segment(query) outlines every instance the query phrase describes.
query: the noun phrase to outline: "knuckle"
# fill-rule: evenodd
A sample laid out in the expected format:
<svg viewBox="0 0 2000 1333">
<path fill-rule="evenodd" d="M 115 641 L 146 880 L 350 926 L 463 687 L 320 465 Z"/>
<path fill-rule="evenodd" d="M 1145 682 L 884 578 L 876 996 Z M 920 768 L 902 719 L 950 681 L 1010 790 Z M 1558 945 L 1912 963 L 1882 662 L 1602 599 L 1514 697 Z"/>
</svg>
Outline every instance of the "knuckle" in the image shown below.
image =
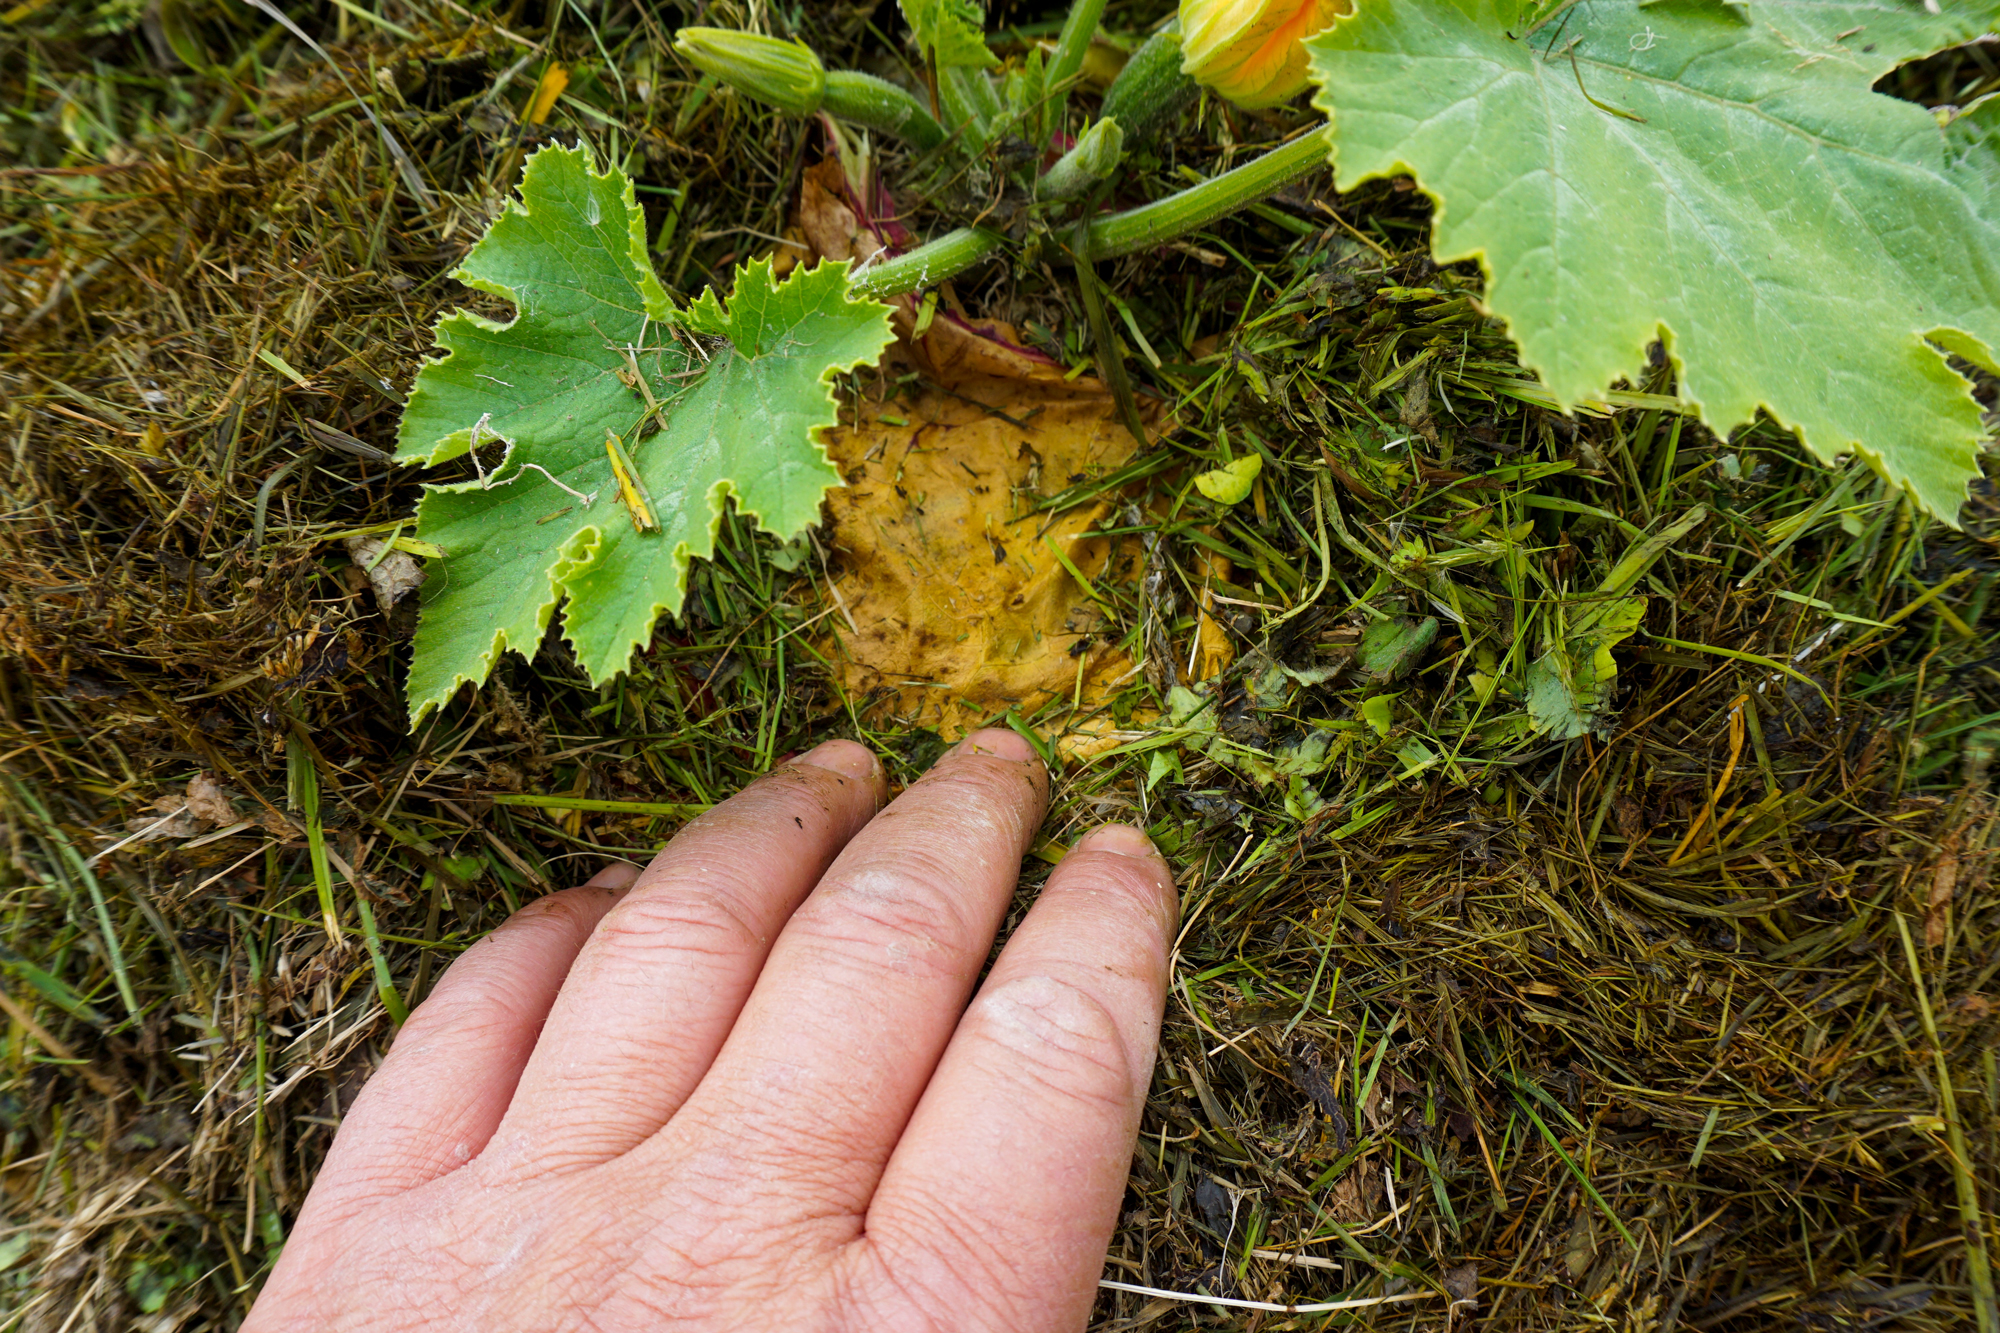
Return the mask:
<svg viewBox="0 0 2000 1333">
<path fill-rule="evenodd" d="M 1107 852 L 1081 852 L 1067 856 L 1043 896 L 1058 894 L 1095 903 L 1104 914 L 1123 922 L 1137 916 L 1163 933 L 1170 931 L 1177 912 L 1177 899 L 1171 879 L 1164 869 L 1136 859 Z"/>
<path fill-rule="evenodd" d="M 700 816 L 681 837 L 694 836 L 719 846 L 748 834 L 763 836 L 771 827 L 787 825 L 815 829 L 847 821 L 857 803 L 872 813 L 874 796 L 864 785 L 827 769 L 795 764 L 781 766 L 757 779 L 743 790 Z"/>
<path fill-rule="evenodd" d="M 993 1242 L 988 1230 L 965 1212 L 933 1198 L 913 1196 L 904 1201 L 908 1224 L 903 1234 L 922 1237 L 915 1248 L 866 1239 L 850 1251 L 849 1261 L 833 1268 L 832 1303 L 837 1315 L 833 1327 L 886 1330 L 890 1333 L 971 1333 L 975 1330 L 1034 1328 L 1043 1323 L 1027 1313 L 1037 1307 L 1025 1267 Z"/>
<path fill-rule="evenodd" d="M 742 903 L 741 890 L 712 883 L 700 888 L 671 882 L 654 884 L 629 896 L 599 922 L 592 939 L 592 953 L 623 963 L 665 954 L 734 957 L 762 950 L 769 938 Z"/>
<path fill-rule="evenodd" d="M 1109 895 L 1131 901 L 1157 914 L 1172 897 L 1174 882 L 1164 866 L 1104 851 L 1088 851 L 1063 859 L 1069 874 L 1061 878 L 1064 889 Z"/>
<path fill-rule="evenodd" d="M 523 996 L 520 986 L 508 984 L 503 976 L 464 977 L 444 1005 L 425 1002 L 412 1012 L 409 1020 L 397 1035 L 381 1068 L 412 1066 L 419 1069 L 455 1050 L 492 1048 L 501 1045 L 525 1023 L 538 1016 L 540 1011 Z"/>
<path fill-rule="evenodd" d="M 616 895 L 617 891 L 601 886 L 583 886 L 548 894 L 524 905 L 503 924 L 502 929 L 515 932 L 530 930 L 542 932 L 555 931 L 573 931 L 580 935 L 587 932 L 603 913 L 605 903 Z"/>
<path fill-rule="evenodd" d="M 508 969 L 487 967 L 470 952 L 447 969 L 431 996 L 412 1011 L 409 1020 L 396 1036 L 384 1064 L 423 1066 L 426 1061 L 440 1057 L 446 1049 L 487 1048 L 502 1044 L 524 1024 L 539 1021 L 542 1009 L 539 997 L 520 985 Z"/>
<path fill-rule="evenodd" d="M 457 1157 L 455 1144 L 443 1144 L 434 1136 L 425 1137 L 418 1131 L 410 1133 L 406 1142 L 399 1142 L 357 1161 L 333 1159 L 330 1164 L 339 1169 L 327 1173 L 339 1188 L 328 1193 L 337 1206 L 344 1204 L 347 1213 L 356 1212 L 382 1198 L 396 1194 L 428 1178 L 441 1163 L 449 1168 L 464 1165 L 472 1156 Z"/>
<path fill-rule="evenodd" d="M 1062 1104 L 1082 1103 L 1095 1108 L 1126 1103 L 1135 1093 L 1135 1068 L 1116 1015 L 1101 999 L 1079 984 L 1039 973 L 1008 980 L 979 998 L 961 1025 L 969 1039 L 997 1048 L 1006 1057 L 990 1065 L 1003 1077 L 1026 1084 L 1045 1096 L 1052 1095 Z"/>
<path fill-rule="evenodd" d="M 484 1035 L 518 1017 L 526 1002 L 517 978 L 518 964 L 541 949 L 567 941 L 573 950 L 604 915 L 605 889 L 571 889 L 545 896 L 522 907 L 489 936 L 475 943 L 445 969 L 431 1000 L 418 1006 L 397 1039 L 397 1047 L 420 1044 L 441 1029 L 456 1037 L 467 1034 Z"/>
<path fill-rule="evenodd" d="M 973 925 L 960 905 L 964 895 L 951 891 L 963 876 L 931 851 L 905 851 L 894 862 L 882 861 L 855 867 L 824 883 L 794 923 L 818 942 L 862 961 L 909 972 L 956 971 L 964 951 L 971 947 Z"/>
</svg>

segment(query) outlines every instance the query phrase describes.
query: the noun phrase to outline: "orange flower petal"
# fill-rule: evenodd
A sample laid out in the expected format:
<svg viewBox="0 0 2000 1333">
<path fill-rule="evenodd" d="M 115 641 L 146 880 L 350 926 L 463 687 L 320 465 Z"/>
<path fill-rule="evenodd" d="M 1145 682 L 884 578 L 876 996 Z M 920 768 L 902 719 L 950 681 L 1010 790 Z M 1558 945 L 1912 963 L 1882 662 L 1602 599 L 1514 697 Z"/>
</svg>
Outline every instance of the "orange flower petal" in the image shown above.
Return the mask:
<svg viewBox="0 0 2000 1333">
<path fill-rule="evenodd" d="M 1183 0 L 1182 9 L 1184 72 L 1239 106 L 1254 108 L 1275 105 L 1297 94 L 1307 83 L 1307 61 L 1301 42 L 1327 28 L 1336 18 L 1352 12 L 1352 0 Z"/>
</svg>

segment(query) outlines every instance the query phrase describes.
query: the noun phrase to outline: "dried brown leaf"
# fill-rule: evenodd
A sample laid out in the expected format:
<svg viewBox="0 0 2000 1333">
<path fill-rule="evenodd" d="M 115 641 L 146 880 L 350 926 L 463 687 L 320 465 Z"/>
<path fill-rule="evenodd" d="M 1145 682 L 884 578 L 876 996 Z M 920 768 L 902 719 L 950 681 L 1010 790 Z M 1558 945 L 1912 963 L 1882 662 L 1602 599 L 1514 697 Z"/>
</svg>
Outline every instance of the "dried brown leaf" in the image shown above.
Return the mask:
<svg viewBox="0 0 2000 1333">
<path fill-rule="evenodd" d="M 211 825 L 233 824 L 238 817 L 228 790 L 205 773 L 198 773 L 189 781 L 186 792 L 186 809 L 197 819 Z"/>
<path fill-rule="evenodd" d="M 425 577 L 422 568 L 410 554 L 387 546 L 381 539 L 372 537 L 349 537 L 343 543 L 355 566 L 365 573 L 379 610 L 386 612 L 399 601 L 420 587 Z"/>
</svg>

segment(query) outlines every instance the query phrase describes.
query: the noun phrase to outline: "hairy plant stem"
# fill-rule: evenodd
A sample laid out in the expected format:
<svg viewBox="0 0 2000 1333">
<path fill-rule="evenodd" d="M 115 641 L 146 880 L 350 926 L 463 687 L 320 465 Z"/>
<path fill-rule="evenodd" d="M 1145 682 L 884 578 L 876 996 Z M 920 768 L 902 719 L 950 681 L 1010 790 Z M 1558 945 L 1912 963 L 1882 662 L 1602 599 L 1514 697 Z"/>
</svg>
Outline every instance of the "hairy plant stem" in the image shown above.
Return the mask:
<svg viewBox="0 0 2000 1333">
<path fill-rule="evenodd" d="M 1198 85 L 1180 70 L 1181 56 L 1180 22 L 1176 18 L 1147 40 L 1130 58 L 1105 93 L 1099 114 L 1118 120 L 1129 138 L 1140 142 L 1151 138 L 1164 122 L 1199 93 Z"/>
<path fill-rule="evenodd" d="M 913 292 L 946 280 L 999 250 L 1006 239 L 1001 233 L 985 227 L 960 228 L 892 259 L 853 272 L 848 289 L 852 295 L 881 298 Z"/>
<path fill-rule="evenodd" d="M 1166 242 L 1262 198 L 1328 161 L 1328 128 L 1322 127 L 1231 171 L 1139 208 L 1095 218 L 1075 231 L 1071 256 L 1078 261 L 1095 262 Z M 949 278 L 1001 250 L 1007 238 L 989 227 L 960 228 L 904 254 L 856 273 L 849 287 L 852 293 L 880 298 L 912 292 Z"/>
<path fill-rule="evenodd" d="M 1197 229 L 1211 221 L 1266 196 L 1327 162 L 1329 154 L 1329 127 L 1322 127 L 1258 158 L 1204 182 L 1144 206 L 1091 220 L 1078 242 L 1084 248 L 1077 258 L 1104 259 L 1143 249 Z"/>
<path fill-rule="evenodd" d="M 944 129 L 916 97 L 900 87 L 865 73 L 839 70 L 826 72 L 821 109 L 835 117 L 906 141 L 919 150 L 928 152 L 942 144 L 948 138 Z"/>
</svg>

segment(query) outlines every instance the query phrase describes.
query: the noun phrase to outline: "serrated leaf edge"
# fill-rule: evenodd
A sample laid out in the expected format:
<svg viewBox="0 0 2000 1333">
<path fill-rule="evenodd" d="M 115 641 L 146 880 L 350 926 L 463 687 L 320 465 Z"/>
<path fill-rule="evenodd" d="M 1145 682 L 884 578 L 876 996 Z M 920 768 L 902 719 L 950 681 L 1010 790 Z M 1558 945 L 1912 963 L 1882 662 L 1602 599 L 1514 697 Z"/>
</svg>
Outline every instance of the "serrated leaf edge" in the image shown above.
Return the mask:
<svg viewBox="0 0 2000 1333">
<path fill-rule="evenodd" d="M 827 419 L 807 427 L 807 439 L 833 480 L 822 487 L 822 503 L 826 491 L 847 484 L 827 452 L 826 436 L 838 423 L 838 401 L 833 389 L 838 376 L 878 360 L 893 337 L 892 307 L 876 299 L 850 295 L 847 280 L 851 261 L 825 261 L 775 279 L 771 257 L 759 257 L 738 269 L 733 293 L 749 281 L 761 282 L 774 297 L 795 283 L 822 281 L 835 288 L 844 308 L 868 310 L 875 315 L 880 336 L 876 357 L 829 363 L 816 379 Z M 677 615 L 684 603 L 694 558 L 712 558 L 727 504 L 733 499 L 739 513 L 754 520 L 757 530 L 787 541 L 803 528 L 786 532 L 765 523 L 763 512 L 750 508 L 734 480 L 722 477 L 709 487 L 706 496 L 710 512 L 703 550 L 682 539 L 670 554 L 675 573 L 668 600 L 649 604 L 649 623 L 656 625 L 661 614 Z M 726 303 L 710 285 L 678 315 L 684 328 L 723 337 L 730 317 Z M 569 630 L 566 616 L 564 638 L 594 686 L 601 686 L 629 669 L 632 656 L 644 643 L 629 644 L 617 665 L 586 662 Z M 589 559 L 567 567 L 557 579 L 561 598 L 566 600 L 573 595 L 560 579 L 581 572 L 595 563 L 595 551 Z M 806 289 L 799 294 L 809 302 L 817 295 Z"/>
<path fill-rule="evenodd" d="M 534 642 L 524 645 L 513 644 L 504 626 L 496 628 L 488 644 L 477 659 L 477 674 L 455 669 L 450 680 L 422 699 L 408 699 L 410 730 L 414 732 L 430 713 L 444 706 L 464 684 L 483 685 L 504 653 L 511 650 L 531 661 L 563 599 L 557 583 L 558 572 L 589 562 L 602 544 L 602 530 L 594 523 L 580 528 L 551 552 L 551 560 L 541 573 L 549 581 L 549 593 L 537 610 Z M 476 481 L 446 486 L 426 487 L 426 495 L 477 487 Z M 427 568 L 433 563 L 445 569 L 444 562 L 426 562 Z M 580 555 L 577 548 L 586 548 Z"/>
<path fill-rule="evenodd" d="M 1309 103 L 1336 127 L 1328 139 L 1328 163 L 1335 173 L 1336 188 L 1346 192 L 1369 180 L 1407 176 L 1432 206 L 1433 260 L 1441 265 L 1473 260 L 1479 264 L 1484 285 L 1490 289 L 1495 274 L 1485 245 L 1479 243 L 1452 254 L 1435 250 L 1435 236 L 1448 211 L 1447 201 L 1427 183 L 1419 169 L 1401 158 L 1362 173 L 1347 175 L 1340 164 L 1337 107 L 1331 103 L 1328 80 L 1321 78 L 1320 54 L 1339 27 L 1368 18 L 1367 8 L 1358 5 L 1321 34 L 1305 42 L 1314 91 Z M 1916 499 L 1921 506 L 1949 528 L 1960 528 L 1957 513 L 1971 481 L 1977 476 L 1977 440 L 1970 442 L 1975 458 L 1959 489 L 1957 504 L 1945 505 L 1919 485 L 1908 469 L 1893 466 L 1881 451 L 1851 437 L 1837 445 L 1815 438 L 1760 396 L 1755 406 L 1802 443 L 1816 457 L 1829 465 L 1850 452 L 1862 458 L 1875 472 Z M 1989 347 L 1972 332 L 1952 326 L 1940 326 L 1924 333 L 1910 332 L 1909 338 L 1937 355 L 1939 346 L 2000 374 L 2000 348 Z M 1718 424 L 1705 401 L 1687 389 L 1685 363 L 1676 350 L 1674 327 L 1664 320 L 1655 320 L 1652 340 L 1659 341 L 1673 368 L 1682 399 L 1691 405 L 1698 420 L 1722 438 L 1753 418 Z M 1487 304 L 1482 295 L 1481 308 L 1502 323 L 1521 363 L 1546 386 L 1567 417 L 1585 397 L 1569 398 L 1548 381 L 1545 368 L 1532 359 L 1512 332 L 1512 319 Z M 1962 400 L 1977 413 L 1983 411 L 1973 391 L 1974 385 L 1939 354 L 1939 363 L 1958 380 Z M 1647 343 L 1631 348 L 1627 378 L 1646 366 Z"/>
<path fill-rule="evenodd" d="M 445 348 L 445 355 L 424 361 L 414 378 L 404 411 L 426 390 L 426 375 L 460 354 L 453 335 L 460 328 L 502 333 L 520 321 L 523 303 L 517 290 L 478 274 L 474 267 L 501 217 L 508 215 L 533 216 L 525 195 L 533 172 L 546 155 L 579 158 L 587 181 L 622 180 L 621 201 L 627 219 L 628 260 L 640 276 L 638 286 L 648 315 L 656 322 L 672 325 L 682 316 L 659 281 L 647 255 L 642 211 L 638 208 L 634 181 L 613 163 L 598 171 L 596 155 L 587 139 L 572 148 L 552 141 L 526 157 L 520 180 L 481 236 L 447 277 L 471 288 L 508 301 L 516 309 L 513 317 L 501 322 L 462 307 L 442 312 L 432 327 L 432 345 Z M 393 461 L 431 467 L 464 455 L 470 446 L 476 422 L 422 446 L 424 452 L 414 452 L 400 438 Z M 500 465 L 504 467 L 516 441 L 488 426 L 492 438 L 508 445 Z"/>
</svg>

